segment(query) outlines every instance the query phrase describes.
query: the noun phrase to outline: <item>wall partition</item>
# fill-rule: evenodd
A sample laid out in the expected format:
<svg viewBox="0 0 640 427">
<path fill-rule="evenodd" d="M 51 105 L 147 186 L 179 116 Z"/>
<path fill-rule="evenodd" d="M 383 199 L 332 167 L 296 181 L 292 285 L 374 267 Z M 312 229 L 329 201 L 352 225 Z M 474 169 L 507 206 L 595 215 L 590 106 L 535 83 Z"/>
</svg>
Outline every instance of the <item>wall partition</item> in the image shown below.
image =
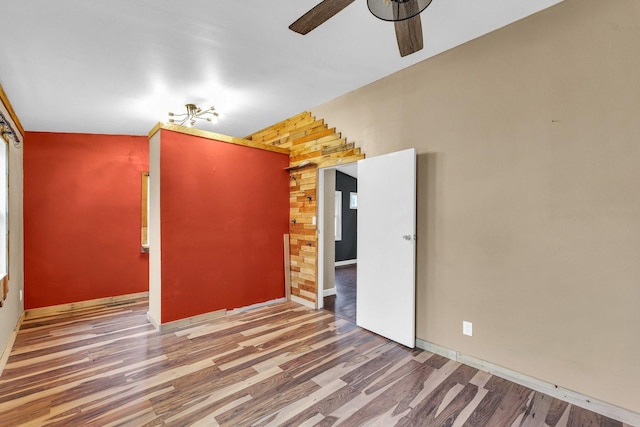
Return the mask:
<svg viewBox="0 0 640 427">
<path fill-rule="evenodd" d="M 175 125 L 160 125 L 150 134 L 149 241 L 150 267 L 150 303 L 149 320 L 157 326 L 218 311 L 245 307 L 284 298 L 285 291 L 283 235 L 288 234 L 289 214 L 289 173 L 285 170 L 289 164 L 289 151 L 240 139 Z"/>
</svg>

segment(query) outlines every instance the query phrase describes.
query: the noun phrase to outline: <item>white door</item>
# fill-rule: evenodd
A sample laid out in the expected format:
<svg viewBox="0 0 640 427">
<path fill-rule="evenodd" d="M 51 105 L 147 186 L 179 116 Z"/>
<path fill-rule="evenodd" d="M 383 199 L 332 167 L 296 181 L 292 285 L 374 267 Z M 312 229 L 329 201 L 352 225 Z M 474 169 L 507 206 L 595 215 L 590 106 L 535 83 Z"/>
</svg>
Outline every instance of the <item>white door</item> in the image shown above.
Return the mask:
<svg viewBox="0 0 640 427">
<path fill-rule="evenodd" d="M 358 252 L 357 275 L 357 308 L 356 321 L 357 325 L 411 348 L 415 347 L 415 245 L 416 203 L 416 153 L 414 148 L 358 161 L 358 208 L 357 243 Z"/>
</svg>

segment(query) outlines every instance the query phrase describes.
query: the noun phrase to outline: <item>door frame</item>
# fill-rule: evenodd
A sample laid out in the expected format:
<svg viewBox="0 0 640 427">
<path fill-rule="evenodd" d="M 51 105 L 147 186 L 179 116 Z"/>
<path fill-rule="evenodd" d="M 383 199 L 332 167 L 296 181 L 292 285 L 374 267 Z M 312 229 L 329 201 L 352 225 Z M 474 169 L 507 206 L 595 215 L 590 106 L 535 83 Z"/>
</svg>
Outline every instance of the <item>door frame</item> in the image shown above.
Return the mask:
<svg viewBox="0 0 640 427">
<path fill-rule="evenodd" d="M 325 199 L 324 201 L 325 183 L 324 177 L 325 171 L 334 170 L 338 171 L 341 167 L 354 164 L 357 166 L 357 161 L 348 162 L 322 168 L 318 168 L 317 202 L 317 219 L 316 223 L 317 233 L 317 272 L 316 276 L 317 296 L 316 309 L 322 309 L 324 306 L 324 272 L 325 262 L 324 233 L 325 231 L 323 225 L 325 220 L 324 215 Z"/>
</svg>

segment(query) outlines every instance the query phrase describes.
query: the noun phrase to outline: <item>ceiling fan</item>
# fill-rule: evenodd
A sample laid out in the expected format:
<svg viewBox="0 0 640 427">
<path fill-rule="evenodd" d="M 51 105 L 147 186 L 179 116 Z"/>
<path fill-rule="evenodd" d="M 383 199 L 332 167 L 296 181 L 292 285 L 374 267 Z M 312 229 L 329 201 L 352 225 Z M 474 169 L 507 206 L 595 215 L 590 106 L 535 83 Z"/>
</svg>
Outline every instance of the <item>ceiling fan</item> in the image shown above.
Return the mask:
<svg viewBox="0 0 640 427">
<path fill-rule="evenodd" d="M 433 0 L 367 0 L 368 7 L 372 14 L 382 20 L 394 22 L 396 37 L 401 57 L 417 52 L 423 48 L 423 38 L 420 14 Z M 288 27 L 293 31 L 304 35 L 316 28 L 341 11 L 356 0 L 323 0 Z"/>
</svg>

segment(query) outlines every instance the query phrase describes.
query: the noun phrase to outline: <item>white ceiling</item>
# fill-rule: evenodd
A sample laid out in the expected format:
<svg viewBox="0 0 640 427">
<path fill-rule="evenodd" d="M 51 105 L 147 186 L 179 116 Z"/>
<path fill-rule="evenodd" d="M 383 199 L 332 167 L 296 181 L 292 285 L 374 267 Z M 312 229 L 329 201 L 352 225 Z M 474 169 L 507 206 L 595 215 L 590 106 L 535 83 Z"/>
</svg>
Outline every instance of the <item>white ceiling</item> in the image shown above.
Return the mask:
<svg viewBox="0 0 640 427">
<path fill-rule="evenodd" d="M 203 108 L 213 105 L 224 115 L 217 125 L 202 124 L 197 127 L 233 136 L 244 136 L 522 18 L 557 3 L 562 0 L 434 0 L 422 15 L 424 50 L 404 58 L 399 57 L 393 24 L 376 19 L 368 11 L 365 0 L 358 0 L 310 34 L 302 36 L 289 30 L 288 26 L 320 0 L 246 0 L 242 1 L 190 0 L 0 0 L 2 13 L 0 31 L 0 81 L 25 129 L 32 131 L 75 132 L 144 135 L 158 122 L 166 120 L 168 111 L 183 112 L 185 103 L 195 103 Z"/>
</svg>

